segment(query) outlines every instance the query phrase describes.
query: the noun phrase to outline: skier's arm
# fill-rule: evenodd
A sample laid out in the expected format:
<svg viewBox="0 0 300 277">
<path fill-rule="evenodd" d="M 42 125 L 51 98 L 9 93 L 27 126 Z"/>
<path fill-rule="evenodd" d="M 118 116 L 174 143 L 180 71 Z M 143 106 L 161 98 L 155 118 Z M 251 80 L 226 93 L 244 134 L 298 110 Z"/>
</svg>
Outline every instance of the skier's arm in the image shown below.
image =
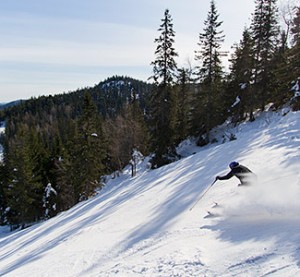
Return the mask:
<svg viewBox="0 0 300 277">
<path fill-rule="evenodd" d="M 221 176 L 217 176 L 216 179 L 219 180 L 227 180 L 233 177 L 234 175 L 231 170 L 227 175 Z"/>
</svg>

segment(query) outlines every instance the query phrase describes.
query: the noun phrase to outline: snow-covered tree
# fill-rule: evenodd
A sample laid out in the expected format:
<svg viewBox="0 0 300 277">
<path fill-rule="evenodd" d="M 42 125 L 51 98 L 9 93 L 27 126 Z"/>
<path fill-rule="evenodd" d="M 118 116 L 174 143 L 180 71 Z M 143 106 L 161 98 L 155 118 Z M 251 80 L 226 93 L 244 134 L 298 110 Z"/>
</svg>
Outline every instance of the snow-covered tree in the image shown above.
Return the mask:
<svg viewBox="0 0 300 277">
<path fill-rule="evenodd" d="M 56 198 L 57 194 L 56 190 L 52 187 L 51 183 L 48 183 L 44 191 L 43 204 L 44 209 L 45 211 L 45 215 L 44 213 L 45 218 L 49 218 L 57 214 L 57 207 Z"/>
<path fill-rule="evenodd" d="M 137 167 L 138 163 L 142 161 L 144 158 L 144 157 L 141 152 L 140 153 L 137 149 L 133 149 L 132 153 L 132 157 L 129 163 L 131 165 L 132 171 L 132 177 L 136 176 L 137 172 Z"/>
</svg>

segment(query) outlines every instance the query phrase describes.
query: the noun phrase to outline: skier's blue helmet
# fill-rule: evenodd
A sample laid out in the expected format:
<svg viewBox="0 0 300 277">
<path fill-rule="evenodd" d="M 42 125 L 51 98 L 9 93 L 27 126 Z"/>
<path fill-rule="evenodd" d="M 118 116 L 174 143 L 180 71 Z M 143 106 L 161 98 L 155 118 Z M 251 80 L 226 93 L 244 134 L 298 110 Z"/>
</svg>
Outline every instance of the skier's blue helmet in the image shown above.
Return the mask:
<svg viewBox="0 0 300 277">
<path fill-rule="evenodd" d="M 234 161 L 230 163 L 229 166 L 231 169 L 238 166 L 240 164 L 238 162 Z"/>
</svg>

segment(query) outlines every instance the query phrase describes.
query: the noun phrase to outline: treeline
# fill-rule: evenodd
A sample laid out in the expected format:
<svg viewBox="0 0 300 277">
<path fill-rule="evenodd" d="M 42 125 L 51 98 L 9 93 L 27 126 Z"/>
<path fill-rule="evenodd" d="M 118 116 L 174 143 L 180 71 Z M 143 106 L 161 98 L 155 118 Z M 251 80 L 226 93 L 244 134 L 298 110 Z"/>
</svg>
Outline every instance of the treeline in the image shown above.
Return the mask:
<svg viewBox="0 0 300 277">
<path fill-rule="evenodd" d="M 6 109 L 0 116 L 6 120 L 5 135 L 0 138 L 5 151 L 0 169 L 1 178 L 0 189 L 0 214 L 2 223 L 24 227 L 29 223 L 50 217 L 93 195 L 96 188 L 102 188 L 101 176 L 123 168 L 132 158 L 135 149 L 146 155 L 153 152 L 152 166 L 157 167 L 180 158 L 174 149 L 178 143 L 189 136 L 197 136 L 199 146 L 212 142 L 210 130 L 230 117 L 233 123 L 245 120 L 255 120 L 255 110 L 265 110 L 265 105 L 272 102 L 275 109 L 288 102 L 295 110 L 300 108 L 299 92 L 300 80 L 300 7 L 289 7 L 289 13 L 284 14 L 285 30 L 279 28 L 279 14 L 276 0 L 255 0 L 255 8 L 250 26 L 245 28 L 240 41 L 233 46 L 234 51 L 230 58 L 230 72 L 226 73 L 222 65 L 222 57 L 227 54 L 221 50 L 224 36 L 216 5 L 212 0 L 198 43 L 195 47 L 196 68 L 180 68 L 176 61 L 178 54 L 175 47 L 176 36 L 170 11 L 166 10 L 158 29 L 159 35 L 154 41 L 156 46 L 151 83 L 146 83 L 125 77 L 113 77 L 92 88 L 88 88 L 65 94 L 28 100 L 12 108 Z"/>
<path fill-rule="evenodd" d="M 149 151 L 149 135 L 144 119 L 147 99 L 145 95 L 151 91 L 152 85 L 126 77 L 119 77 L 115 76 L 106 80 L 93 88 L 88 88 L 65 94 L 28 100 L 2 112 L 2 116 L 5 121 L 5 134 L 1 138 L 1 143 L 4 149 L 3 160 L 0 169 L 0 202 L 1 206 L 0 210 L 2 223 L 8 223 L 13 227 L 25 226 L 30 223 L 53 216 L 59 212 L 67 209 L 94 194 L 96 188 L 101 189 L 102 183 L 101 176 L 122 169 L 132 157 L 133 150 L 137 149 L 147 155 Z"/>
</svg>

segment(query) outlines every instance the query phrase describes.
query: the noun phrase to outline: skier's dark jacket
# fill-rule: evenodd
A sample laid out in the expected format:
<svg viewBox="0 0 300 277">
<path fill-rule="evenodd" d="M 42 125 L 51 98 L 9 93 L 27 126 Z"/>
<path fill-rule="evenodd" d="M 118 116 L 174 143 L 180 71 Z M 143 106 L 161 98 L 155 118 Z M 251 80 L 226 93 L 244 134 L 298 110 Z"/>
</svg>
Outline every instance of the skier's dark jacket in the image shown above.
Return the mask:
<svg viewBox="0 0 300 277">
<path fill-rule="evenodd" d="M 217 179 L 220 180 L 227 180 L 235 176 L 239 179 L 240 179 L 241 185 L 244 185 L 249 184 L 249 178 L 251 178 L 251 176 L 256 176 L 252 172 L 251 170 L 244 166 L 239 164 L 238 166 L 232 168 L 230 172 L 226 175 L 222 176 L 217 176 Z"/>
</svg>

